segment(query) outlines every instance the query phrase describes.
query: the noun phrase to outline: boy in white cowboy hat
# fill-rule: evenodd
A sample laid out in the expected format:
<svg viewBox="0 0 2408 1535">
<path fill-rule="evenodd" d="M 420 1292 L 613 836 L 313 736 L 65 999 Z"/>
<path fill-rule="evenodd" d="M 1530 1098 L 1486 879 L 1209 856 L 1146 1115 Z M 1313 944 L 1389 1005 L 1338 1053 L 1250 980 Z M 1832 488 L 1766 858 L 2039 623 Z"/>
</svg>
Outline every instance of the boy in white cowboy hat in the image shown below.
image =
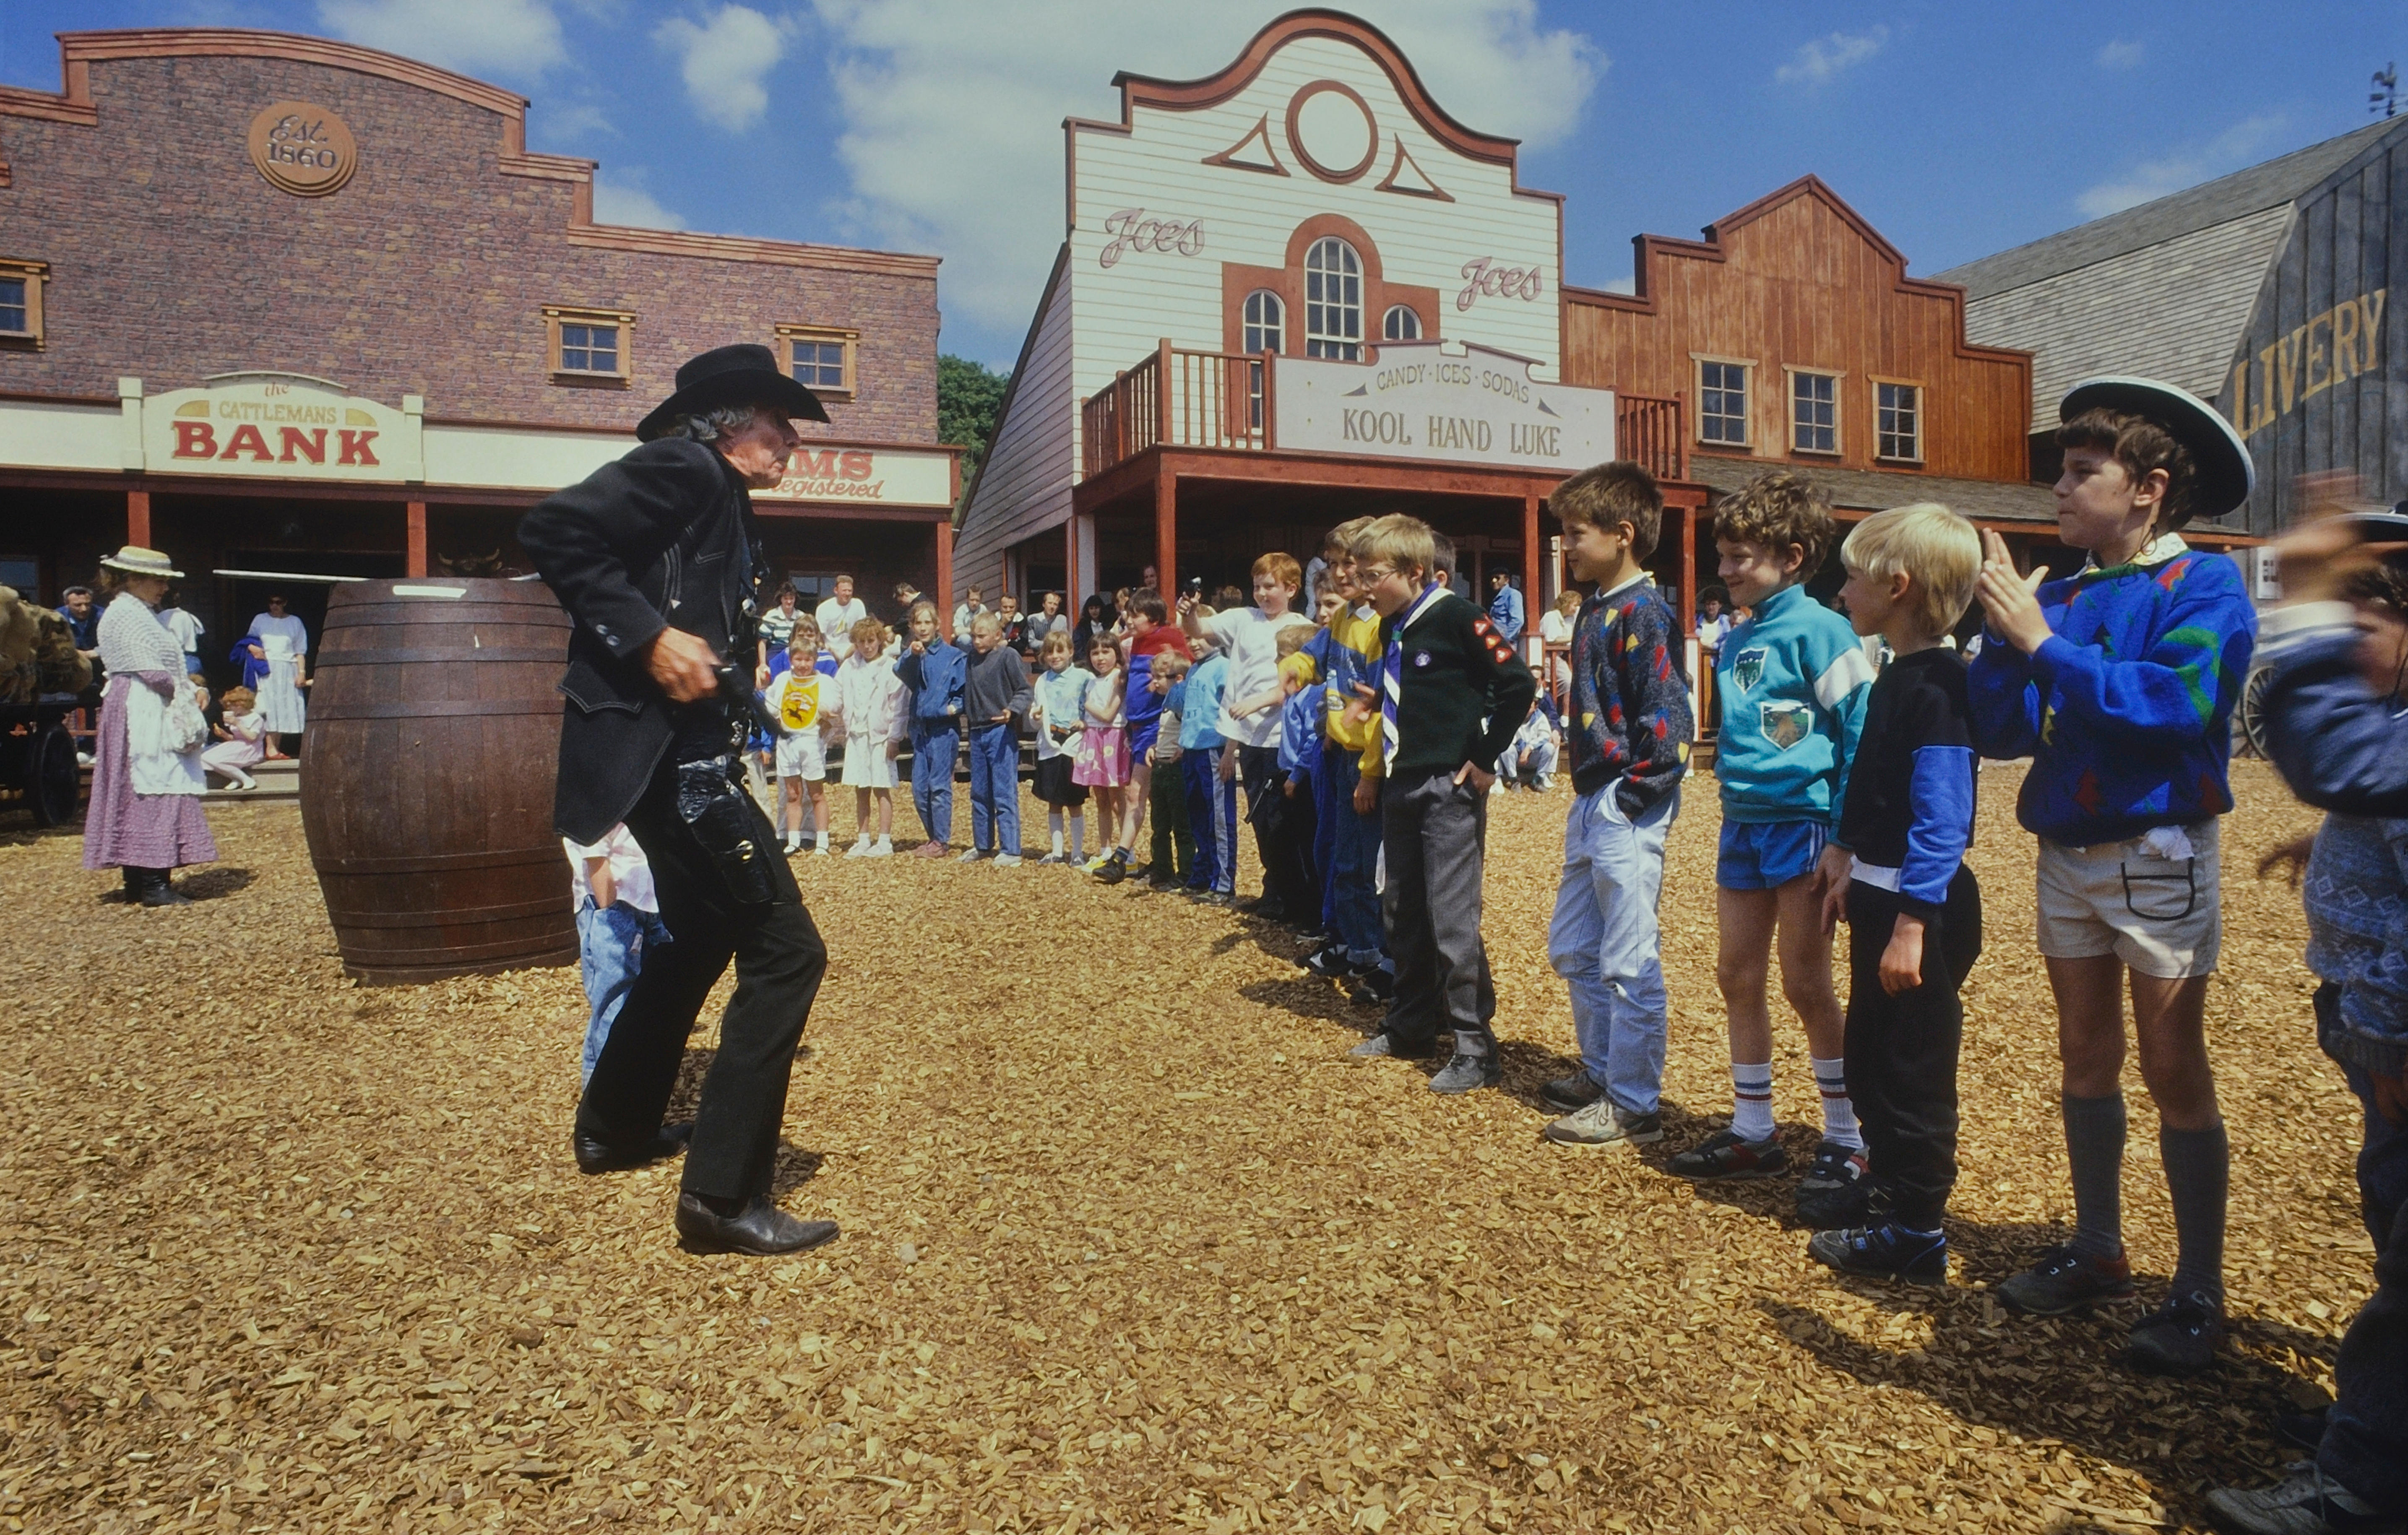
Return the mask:
<svg viewBox="0 0 2408 1535">
<path fill-rule="evenodd" d="M 2000 537 L 1989 532 L 1976 594 L 1987 620 L 1985 644 L 1969 675 L 1977 746 L 1989 758 L 2032 757 L 2018 797 L 2018 821 L 2038 837 L 2039 943 L 2057 1002 L 2065 1130 L 2076 1210 L 2075 1235 L 1996 1288 L 2000 1300 L 2028 1314 L 2061 1315 L 2132 1291 L 2120 1229 L 2120 1177 L 2125 1143 L 2123 993 L 2129 989 L 2142 1072 L 2160 1116 L 2159 1142 L 2179 1239 L 2177 1265 L 2165 1304 L 2134 1327 L 2127 1357 L 2138 1368 L 2188 1375 L 2209 1368 L 2223 1333 L 2222 1255 L 2230 1155 L 2204 1044 L 2204 1002 L 2220 940 L 2218 818 L 2233 806 L 2227 779 L 2232 710 L 2249 669 L 2257 619 L 2239 568 L 2228 558 L 2189 550 L 2177 532 L 2195 516 L 2222 517 L 2245 502 L 2255 479 L 2246 447 L 2214 409 L 2176 387 L 2143 379 L 2099 378 L 2075 385 L 2060 405 L 2063 472 L 2056 486 L 2060 542 L 2089 552 L 2083 568 L 2053 581 L 2045 569 L 2018 573 Z"/>
</svg>

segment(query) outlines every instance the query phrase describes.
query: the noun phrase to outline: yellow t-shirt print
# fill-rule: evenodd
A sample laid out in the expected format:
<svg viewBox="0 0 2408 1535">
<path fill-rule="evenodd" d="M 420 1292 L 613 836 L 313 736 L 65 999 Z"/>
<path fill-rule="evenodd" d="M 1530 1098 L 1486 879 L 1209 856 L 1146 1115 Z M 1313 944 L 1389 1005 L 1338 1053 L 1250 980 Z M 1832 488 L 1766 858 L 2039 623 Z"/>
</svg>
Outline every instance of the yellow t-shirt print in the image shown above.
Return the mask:
<svg viewBox="0 0 2408 1535">
<path fill-rule="evenodd" d="M 819 710 L 819 679 L 816 672 L 807 682 L 790 676 L 782 694 L 781 712 L 782 724 L 791 732 L 811 727 L 816 722 Z"/>
</svg>

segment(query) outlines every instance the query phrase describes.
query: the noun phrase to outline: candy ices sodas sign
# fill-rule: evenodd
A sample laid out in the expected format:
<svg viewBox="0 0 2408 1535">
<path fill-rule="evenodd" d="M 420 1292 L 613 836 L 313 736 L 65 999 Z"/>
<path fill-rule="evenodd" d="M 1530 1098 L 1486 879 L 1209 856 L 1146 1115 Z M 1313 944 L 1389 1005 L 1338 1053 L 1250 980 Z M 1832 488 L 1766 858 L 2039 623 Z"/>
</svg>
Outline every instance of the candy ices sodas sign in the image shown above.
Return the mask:
<svg viewBox="0 0 2408 1535">
<path fill-rule="evenodd" d="M 1528 359 L 1478 346 L 1434 342 L 1381 344 L 1371 364 L 1281 357 L 1275 362 L 1276 440 L 1278 448 L 1454 463 L 1554 468 L 1569 473 L 1615 457 L 1615 396 L 1612 391 L 1534 380 Z"/>
</svg>

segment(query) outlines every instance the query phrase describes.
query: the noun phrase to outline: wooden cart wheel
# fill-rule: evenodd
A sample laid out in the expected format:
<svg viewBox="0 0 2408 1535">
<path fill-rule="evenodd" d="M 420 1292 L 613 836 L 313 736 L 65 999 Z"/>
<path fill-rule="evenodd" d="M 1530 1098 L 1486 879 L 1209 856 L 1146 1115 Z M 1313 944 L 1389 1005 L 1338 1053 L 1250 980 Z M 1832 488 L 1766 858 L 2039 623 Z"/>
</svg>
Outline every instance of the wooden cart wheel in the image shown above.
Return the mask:
<svg viewBox="0 0 2408 1535">
<path fill-rule="evenodd" d="M 79 796 L 79 770 L 73 737 L 61 722 L 36 732 L 32 745 L 30 770 L 25 781 L 28 797 L 37 822 L 44 825 L 62 825 L 76 820 Z"/>
<path fill-rule="evenodd" d="M 2263 696 L 2272 676 L 2272 667 L 2260 666 L 2252 670 L 2246 679 L 2236 712 L 2242 735 L 2250 753 L 2262 760 L 2268 758 L 2263 712 Z"/>
</svg>

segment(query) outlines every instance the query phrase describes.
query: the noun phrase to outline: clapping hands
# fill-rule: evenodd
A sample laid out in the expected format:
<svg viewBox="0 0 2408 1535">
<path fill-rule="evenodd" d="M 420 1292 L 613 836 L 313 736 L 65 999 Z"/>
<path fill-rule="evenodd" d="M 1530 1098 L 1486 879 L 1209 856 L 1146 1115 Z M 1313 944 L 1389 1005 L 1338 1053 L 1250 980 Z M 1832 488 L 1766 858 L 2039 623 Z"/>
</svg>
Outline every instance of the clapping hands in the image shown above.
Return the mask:
<svg viewBox="0 0 2408 1535">
<path fill-rule="evenodd" d="M 1984 610 L 1989 630 L 2027 654 L 2035 652 L 2052 634 L 2035 594 L 2050 574 L 2047 567 L 2037 567 L 2028 576 L 2018 574 L 2001 536 L 1993 530 L 1983 533 L 1985 558 L 1976 586 L 1976 597 Z"/>
</svg>

